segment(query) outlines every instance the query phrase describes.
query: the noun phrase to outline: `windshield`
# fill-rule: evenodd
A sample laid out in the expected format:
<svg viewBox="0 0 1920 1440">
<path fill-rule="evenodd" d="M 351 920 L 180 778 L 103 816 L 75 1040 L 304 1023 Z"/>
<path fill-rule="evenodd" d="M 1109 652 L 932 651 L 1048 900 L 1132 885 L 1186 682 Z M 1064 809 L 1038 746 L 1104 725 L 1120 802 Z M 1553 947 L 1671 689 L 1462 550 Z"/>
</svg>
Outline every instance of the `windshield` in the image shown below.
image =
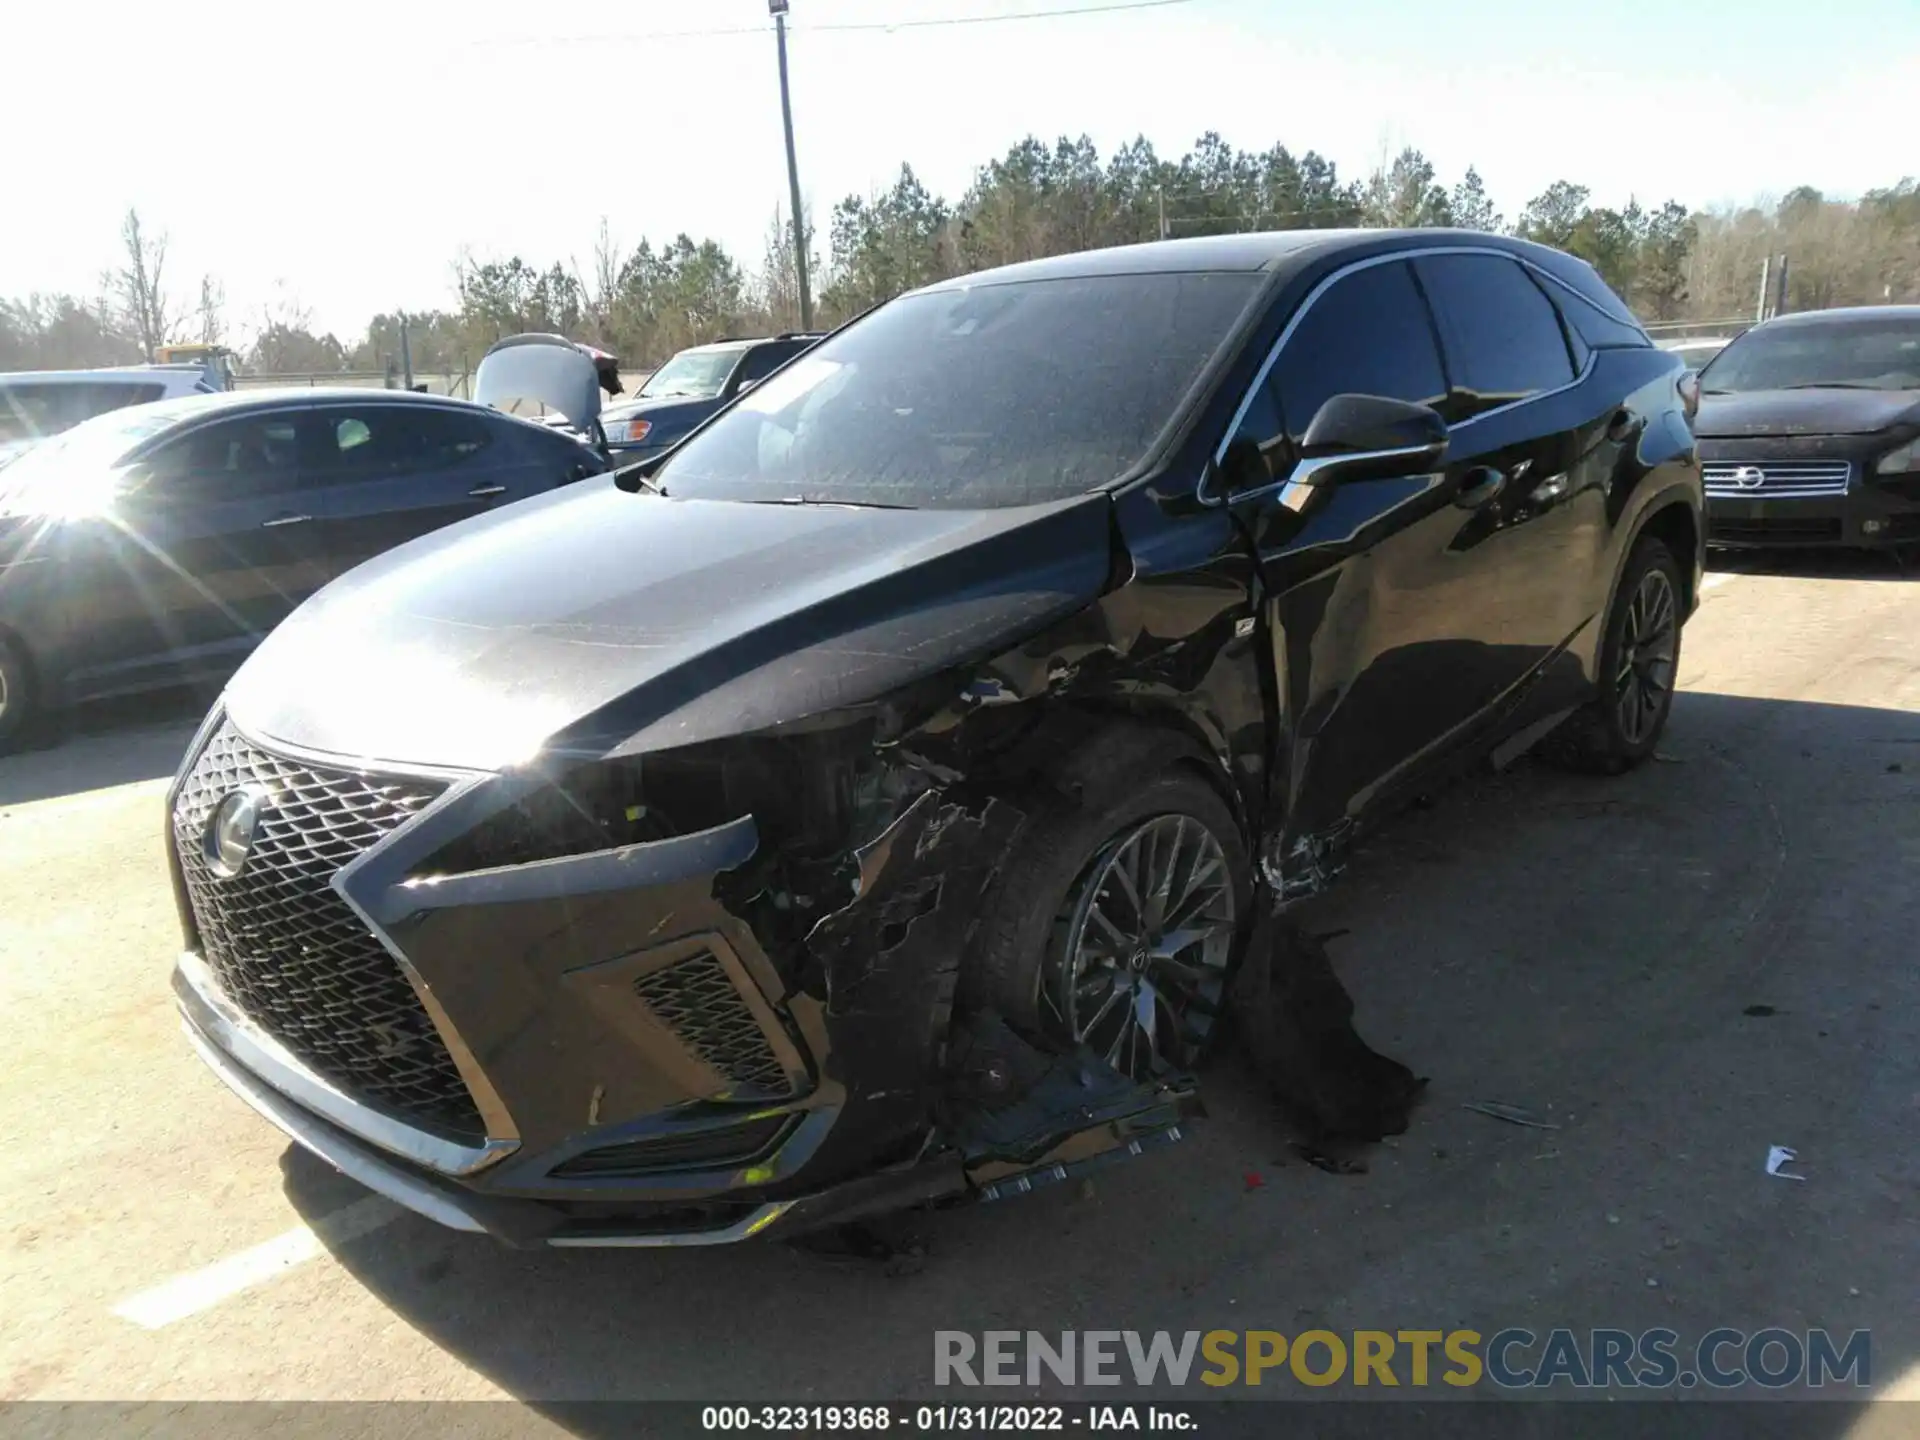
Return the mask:
<svg viewBox="0 0 1920 1440">
<path fill-rule="evenodd" d="M 1040 503 L 1092 491 L 1139 463 L 1259 288 L 1263 276 L 1246 273 L 1186 273 L 1079 277 L 952 288 L 904 296 L 796 359 L 681 447 L 656 477 L 671 495 L 757 501 L 798 501 L 920 508 L 985 508 Z"/>
<path fill-rule="evenodd" d="M 679 396 L 699 398 L 710 398 L 719 395 L 743 351 L 739 348 L 678 353 L 648 378 L 635 398 L 661 398 Z"/>
<path fill-rule="evenodd" d="M 1708 393 L 1737 393 L 1778 389 L 1827 387 L 1893 390 L 1920 389 L 1920 317 L 1808 323 L 1756 328 L 1730 343 L 1701 373 L 1702 389 Z"/>
</svg>

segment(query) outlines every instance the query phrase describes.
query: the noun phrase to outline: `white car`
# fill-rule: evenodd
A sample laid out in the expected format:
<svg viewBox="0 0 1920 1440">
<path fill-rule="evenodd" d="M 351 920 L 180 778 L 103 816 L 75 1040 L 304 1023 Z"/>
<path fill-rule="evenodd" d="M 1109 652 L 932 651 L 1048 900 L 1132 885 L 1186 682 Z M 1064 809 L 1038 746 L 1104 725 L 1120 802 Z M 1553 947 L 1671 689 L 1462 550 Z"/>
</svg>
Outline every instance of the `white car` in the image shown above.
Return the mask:
<svg viewBox="0 0 1920 1440">
<path fill-rule="evenodd" d="M 1662 342 L 1660 347 L 1680 356 L 1690 370 L 1698 372 L 1730 342 L 1730 337 L 1696 337 Z"/>
<path fill-rule="evenodd" d="M 0 373 L 0 467 L 39 441 L 96 416 L 130 405 L 219 390 L 206 369 L 198 364 L 143 365 L 109 369 Z"/>
</svg>

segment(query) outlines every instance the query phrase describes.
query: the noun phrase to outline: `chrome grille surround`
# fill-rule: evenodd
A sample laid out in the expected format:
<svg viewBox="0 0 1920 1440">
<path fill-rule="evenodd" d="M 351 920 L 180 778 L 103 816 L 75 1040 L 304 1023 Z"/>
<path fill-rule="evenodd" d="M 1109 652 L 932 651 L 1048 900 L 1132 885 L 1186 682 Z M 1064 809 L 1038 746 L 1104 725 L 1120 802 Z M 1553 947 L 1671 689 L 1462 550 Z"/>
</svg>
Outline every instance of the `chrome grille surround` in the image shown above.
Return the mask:
<svg viewBox="0 0 1920 1440">
<path fill-rule="evenodd" d="M 1854 468 L 1851 461 L 1772 461 L 1750 462 L 1715 460 L 1701 465 L 1705 492 L 1718 498 L 1764 500 L 1839 496 L 1847 493 Z M 1748 479 L 1757 471 L 1759 482 L 1742 484 L 1734 478 L 1744 473 Z"/>
</svg>

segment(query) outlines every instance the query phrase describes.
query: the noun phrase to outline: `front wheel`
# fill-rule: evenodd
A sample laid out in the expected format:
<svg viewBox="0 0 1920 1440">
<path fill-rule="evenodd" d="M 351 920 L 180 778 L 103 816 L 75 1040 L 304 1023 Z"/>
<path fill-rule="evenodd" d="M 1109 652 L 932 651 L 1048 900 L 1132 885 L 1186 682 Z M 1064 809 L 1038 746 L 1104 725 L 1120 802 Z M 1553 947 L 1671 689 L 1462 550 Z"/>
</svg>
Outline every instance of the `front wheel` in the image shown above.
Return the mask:
<svg viewBox="0 0 1920 1440">
<path fill-rule="evenodd" d="M 1139 780 L 1140 769 L 1121 764 L 1099 769 L 1076 803 L 1043 804 L 1015 846 L 989 904 L 980 948 L 964 984 L 972 1000 L 993 1006 L 1028 1035 L 1062 1049 L 1087 1048 L 1127 1075 L 1140 1079 L 1196 1064 L 1214 1036 L 1229 973 L 1252 903 L 1251 873 L 1238 824 L 1217 791 L 1200 774 L 1179 764 Z"/>
<path fill-rule="evenodd" d="M 1606 623 L 1600 657 L 1599 695 L 1567 721 L 1553 738 L 1547 753 L 1577 768 L 1609 774 L 1623 773 L 1651 756 L 1671 714 L 1680 656 L 1683 587 L 1678 566 L 1666 544 L 1648 535 L 1635 544 Z"/>
</svg>

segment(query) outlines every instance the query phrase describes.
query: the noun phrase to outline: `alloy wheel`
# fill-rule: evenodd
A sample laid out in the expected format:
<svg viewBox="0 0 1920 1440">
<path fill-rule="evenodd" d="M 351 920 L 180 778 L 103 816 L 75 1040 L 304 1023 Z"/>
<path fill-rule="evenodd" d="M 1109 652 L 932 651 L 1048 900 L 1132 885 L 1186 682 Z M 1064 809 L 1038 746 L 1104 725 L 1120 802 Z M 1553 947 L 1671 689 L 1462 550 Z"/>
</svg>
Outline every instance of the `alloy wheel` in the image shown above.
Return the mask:
<svg viewBox="0 0 1920 1440">
<path fill-rule="evenodd" d="M 1677 607 L 1673 587 L 1664 569 L 1651 568 L 1642 576 L 1628 603 L 1615 677 L 1616 715 L 1621 737 L 1630 745 L 1641 745 L 1656 731 L 1673 691 L 1678 640 Z"/>
<path fill-rule="evenodd" d="M 1065 919 L 1064 940 L 1041 973 L 1042 1014 L 1073 1045 L 1089 1047 L 1121 1071 L 1139 1079 L 1193 1061 L 1218 1013 L 1238 919 L 1233 877 L 1221 842 L 1198 819 L 1173 813 L 1146 820 L 1109 843 L 1094 860 Z"/>
</svg>

